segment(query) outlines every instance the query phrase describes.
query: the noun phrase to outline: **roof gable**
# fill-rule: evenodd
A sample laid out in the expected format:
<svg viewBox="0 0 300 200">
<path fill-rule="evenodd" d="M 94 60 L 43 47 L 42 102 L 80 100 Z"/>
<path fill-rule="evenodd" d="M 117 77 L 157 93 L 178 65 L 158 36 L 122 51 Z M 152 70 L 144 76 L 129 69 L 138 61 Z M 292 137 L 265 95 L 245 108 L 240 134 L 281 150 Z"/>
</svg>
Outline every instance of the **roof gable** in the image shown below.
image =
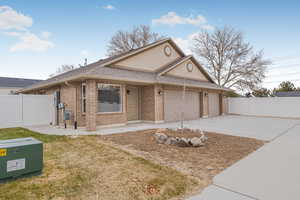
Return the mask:
<svg viewBox="0 0 300 200">
<path fill-rule="evenodd" d="M 173 62 L 177 59 L 185 56 L 181 50 L 175 45 L 175 43 L 170 40 L 169 40 L 164 41 L 164 42 L 154 46 L 147 48 L 140 52 L 126 58 L 117 62 L 115 62 L 110 66 L 114 67 L 133 70 L 140 71 L 150 72 L 154 72 Z"/>
<path fill-rule="evenodd" d="M 186 57 L 182 59 L 160 72 L 159 75 L 172 76 L 180 78 L 185 78 L 193 80 L 210 82 L 214 83 L 212 79 L 211 78 L 202 67 L 196 60 L 193 56 L 186 56 Z M 191 64 L 193 66 L 193 70 L 190 72 L 188 71 L 187 66 L 189 64 Z"/>
</svg>

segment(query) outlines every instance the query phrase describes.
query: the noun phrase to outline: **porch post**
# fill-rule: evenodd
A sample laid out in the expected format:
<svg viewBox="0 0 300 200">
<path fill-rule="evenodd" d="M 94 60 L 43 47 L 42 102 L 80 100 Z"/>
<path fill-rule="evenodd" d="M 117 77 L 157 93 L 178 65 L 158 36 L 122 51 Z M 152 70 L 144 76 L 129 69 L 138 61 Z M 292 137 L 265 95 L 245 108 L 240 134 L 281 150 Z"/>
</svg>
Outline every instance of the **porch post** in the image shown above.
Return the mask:
<svg viewBox="0 0 300 200">
<path fill-rule="evenodd" d="M 223 97 L 222 93 L 219 93 L 219 106 L 220 110 L 219 108 L 219 114 L 222 115 L 223 115 L 224 111 L 223 104 Z"/>
<path fill-rule="evenodd" d="M 97 99 L 96 81 L 94 80 L 87 80 L 86 85 L 86 127 L 87 131 L 95 131 L 96 129 L 96 121 L 97 103 Z"/>
<path fill-rule="evenodd" d="M 200 117 L 205 118 L 207 118 L 209 114 L 209 108 L 208 110 L 209 104 L 208 95 L 208 91 L 204 90 L 203 89 L 201 97 L 201 101 L 200 101 L 202 105 L 201 106 L 202 110 L 201 113 L 202 111 L 202 116 Z"/>
<path fill-rule="evenodd" d="M 154 120 L 156 123 L 160 123 L 164 121 L 164 104 L 163 100 L 164 98 L 164 94 L 162 85 L 154 85 L 154 106 L 155 104 L 154 113 Z"/>
</svg>

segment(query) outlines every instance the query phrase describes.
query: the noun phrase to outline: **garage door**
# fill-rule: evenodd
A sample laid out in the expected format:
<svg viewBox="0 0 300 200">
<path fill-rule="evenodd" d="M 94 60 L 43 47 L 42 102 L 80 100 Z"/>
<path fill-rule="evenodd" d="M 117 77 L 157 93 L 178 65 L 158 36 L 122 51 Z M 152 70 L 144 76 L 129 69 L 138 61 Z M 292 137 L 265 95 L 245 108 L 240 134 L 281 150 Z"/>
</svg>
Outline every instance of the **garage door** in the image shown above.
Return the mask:
<svg viewBox="0 0 300 200">
<path fill-rule="evenodd" d="M 210 93 L 208 94 L 209 106 L 209 117 L 211 117 L 218 116 L 220 114 L 219 95 L 218 93 Z"/>
<path fill-rule="evenodd" d="M 185 120 L 189 120 L 198 119 L 200 116 L 200 108 L 199 93 L 195 92 L 191 92 L 187 91 L 186 94 L 186 100 L 184 106 L 182 104 L 182 91 L 170 90 L 166 90 L 164 93 L 164 109 L 165 121 L 177 121 L 181 120 L 181 111 L 183 107 L 184 109 L 184 118 Z"/>
</svg>

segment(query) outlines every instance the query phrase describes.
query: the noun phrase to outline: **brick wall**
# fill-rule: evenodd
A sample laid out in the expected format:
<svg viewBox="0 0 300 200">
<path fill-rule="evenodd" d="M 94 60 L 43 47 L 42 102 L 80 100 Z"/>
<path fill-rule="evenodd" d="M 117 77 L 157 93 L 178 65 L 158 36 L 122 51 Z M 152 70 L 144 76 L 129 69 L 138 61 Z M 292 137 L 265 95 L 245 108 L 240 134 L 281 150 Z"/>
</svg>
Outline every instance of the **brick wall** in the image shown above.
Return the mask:
<svg viewBox="0 0 300 200">
<path fill-rule="evenodd" d="M 95 131 L 96 129 L 96 114 L 97 110 L 96 93 L 96 81 L 94 80 L 87 80 L 86 83 L 86 129 L 89 131 Z"/>
</svg>

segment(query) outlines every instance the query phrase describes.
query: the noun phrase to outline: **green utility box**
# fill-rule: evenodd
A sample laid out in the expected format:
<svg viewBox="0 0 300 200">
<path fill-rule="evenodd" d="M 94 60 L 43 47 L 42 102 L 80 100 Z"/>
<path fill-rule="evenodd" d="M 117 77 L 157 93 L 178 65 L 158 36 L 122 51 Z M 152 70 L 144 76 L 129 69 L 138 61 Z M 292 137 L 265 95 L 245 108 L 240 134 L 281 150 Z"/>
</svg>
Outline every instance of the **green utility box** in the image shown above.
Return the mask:
<svg viewBox="0 0 300 200">
<path fill-rule="evenodd" d="M 21 138 L 17 139 L 5 140 L 0 140 L 0 182 L 3 182 L 12 179 L 20 177 L 29 176 L 39 174 L 42 172 L 43 164 L 43 143 L 40 141 L 33 138 Z"/>
</svg>

